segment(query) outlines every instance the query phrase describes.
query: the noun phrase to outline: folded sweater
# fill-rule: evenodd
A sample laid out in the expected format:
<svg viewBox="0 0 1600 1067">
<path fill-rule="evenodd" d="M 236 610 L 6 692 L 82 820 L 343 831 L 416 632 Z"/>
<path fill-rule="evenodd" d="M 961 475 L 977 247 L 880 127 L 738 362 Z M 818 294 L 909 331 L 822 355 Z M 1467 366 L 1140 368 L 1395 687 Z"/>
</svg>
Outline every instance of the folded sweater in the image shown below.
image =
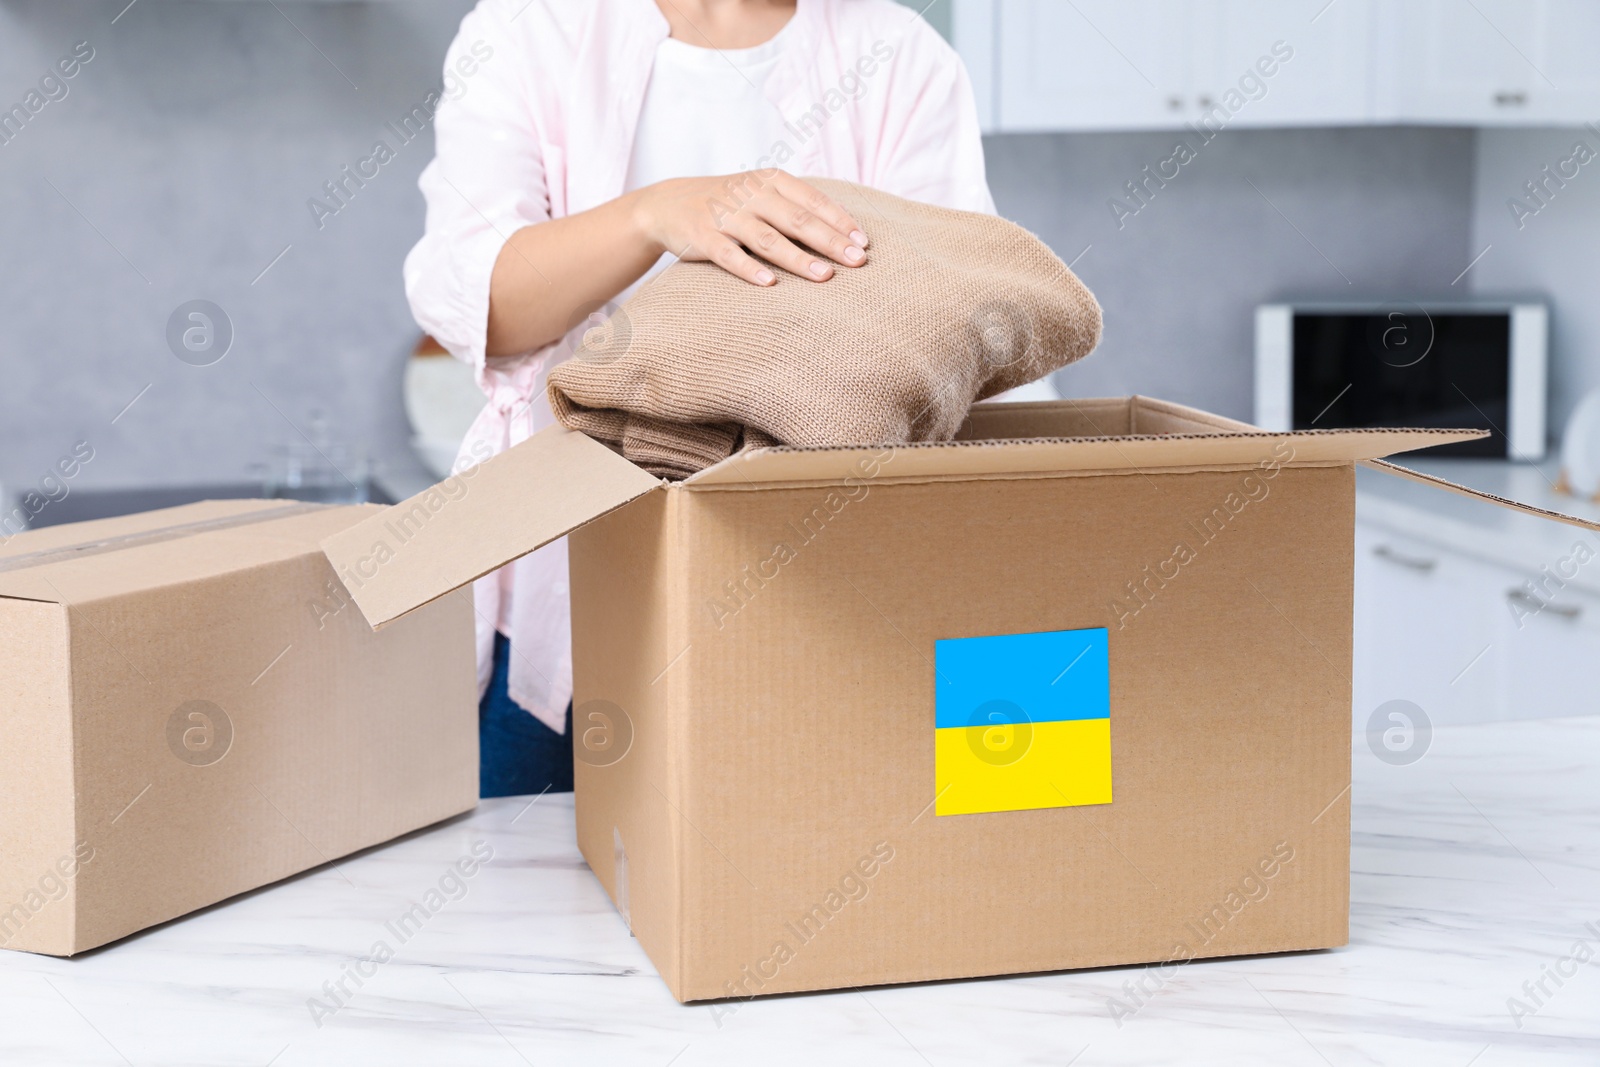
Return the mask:
<svg viewBox="0 0 1600 1067">
<path fill-rule="evenodd" d="M 1041 377 L 1086 355 L 1099 341 L 1102 317 L 1096 300 L 1064 263 L 1030 232 L 1000 218 L 931 206 L 838 180 L 807 179 L 847 209 L 871 235 L 867 263 L 859 268 L 838 267 L 832 279 L 820 284 L 773 267 L 776 285 L 756 287 L 707 262 L 679 261 L 643 286 L 607 322 L 587 332 L 575 355 L 549 375 L 549 402 L 561 423 L 606 443 L 646 470 L 668 478 L 683 478 L 744 448 L 774 444 L 808 446 L 881 445 L 948 440 L 959 430 L 972 403 Z"/>
</svg>

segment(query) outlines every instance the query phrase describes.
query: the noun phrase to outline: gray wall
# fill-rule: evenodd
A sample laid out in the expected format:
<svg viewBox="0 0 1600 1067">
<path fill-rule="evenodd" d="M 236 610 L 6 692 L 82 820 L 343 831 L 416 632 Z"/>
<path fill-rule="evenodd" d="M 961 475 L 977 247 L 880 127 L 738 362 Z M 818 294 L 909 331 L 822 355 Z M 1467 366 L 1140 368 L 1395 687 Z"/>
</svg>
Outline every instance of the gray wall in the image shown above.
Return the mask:
<svg viewBox="0 0 1600 1067">
<path fill-rule="evenodd" d="M 386 120 L 399 118 L 439 82 L 444 47 L 469 4 L 466 0 L 333 4 L 214 3 L 142 0 L 111 24 L 128 1 L 60 4 L 47 0 L 0 1 L 0 102 L 14 103 L 79 40 L 89 40 L 96 55 L 0 154 L 0 480 L 12 494 L 33 483 L 77 440 L 88 439 L 96 454 L 77 484 L 106 486 L 240 480 L 274 446 L 295 440 L 319 408 L 336 434 L 358 446 L 409 464 L 398 383 L 404 356 L 416 339 L 399 278 L 401 261 L 420 230 L 422 203 L 414 181 L 433 150 L 428 136 L 411 144 L 319 232 L 306 203 L 341 166 L 368 152 Z M 178 304 L 207 298 L 225 309 L 236 331 L 231 351 L 213 366 L 180 363 L 166 345 L 166 321 Z M 151 388 L 113 426 L 110 421 L 148 384 Z M 256 278 L 287 245 L 291 250 L 257 282 Z"/>
<path fill-rule="evenodd" d="M 0 155 L 0 481 L 13 493 L 34 482 L 79 440 L 88 439 L 97 453 L 76 484 L 119 487 L 239 480 L 275 446 L 294 441 L 320 408 L 336 434 L 395 468 L 411 466 L 399 393 L 400 368 L 416 334 L 404 301 L 399 264 L 420 230 L 422 205 L 414 180 L 432 151 L 426 138 L 409 145 L 319 233 L 305 202 L 436 84 L 443 49 L 470 0 L 427 0 L 317 5 L 141 0 L 112 24 L 125 3 L 0 0 L 0 100 L 9 106 L 80 39 L 91 42 L 96 56 Z M 1042 235 L 1068 260 L 1092 244 L 1077 266 L 1107 308 L 1104 348 L 1059 383 L 1076 395 L 1143 391 L 1248 416 L 1251 310 L 1258 301 L 1291 293 L 1442 292 L 1467 260 L 1472 216 L 1473 135 L 1465 132 L 1392 129 L 1224 133 L 1119 231 L 1105 204 L 1131 177 L 1171 152 L 1173 134 L 995 137 L 988 142 L 991 180 L 1000 208 Z M 174 358 L 165 338 L 168 315 L 195 297 L 221 304 L 236 329 L 232 350 L 216 365 L 194 368 Z M 1245 180 L 1253 181 L 1292 224 L 1273 210 Z M 286 245 L 291 251 L 254 281 Z"/>
<path fill-rule="evenodd" d="M 1475 172 L 1472 255 L 1488 249 L 1470 275 L 1476 293 L 1500 295 L 1534 294 L 1549 299 L 1551 306 L 1551 370 L 1550 393 L 1552 427 L 1558 430 L 1585 392 L 1600 387 L 1600 300 L 1595 299 L 1600 263 L 1600 136 L 1588 130 L 1521 129 L 1484 131 L 1479 135 Z M 1573 145 L 1582 140 L 1598 157 L 1576 168 L 1576 176 L 1545 186 L 1543 206 L 1524 190 L 1525 182 L 1543 178 L 1541 170 L 1573 155 Z M 1514 197 L 1535 214 L 1513 214 L 1509 203 Z"/>
<path fill-rule="evenodd" d="M 986 143 L 990 182 L 1000 211 L 1036 232 L 1069 262 L 1100 298 L 1105 314 L 1105 339 L 1097 352 L 1055 378 L 1062 394 L 1082 396 L 1147 393 L 1248 420 L 1252 409 L 1253 307 L 1280 297 L 1358 298 L 1445 294 L 1470 257 L 1473 149 L 1472 131 L 1416 128 L 1222 131 L 1187 164 L 1134 215 L 1118 219 L 1107 204 L 1114 196 L 1133 206 L 1124 185 L 1173 154 L 1175 133 L 992 136 Z"/>
</svg>

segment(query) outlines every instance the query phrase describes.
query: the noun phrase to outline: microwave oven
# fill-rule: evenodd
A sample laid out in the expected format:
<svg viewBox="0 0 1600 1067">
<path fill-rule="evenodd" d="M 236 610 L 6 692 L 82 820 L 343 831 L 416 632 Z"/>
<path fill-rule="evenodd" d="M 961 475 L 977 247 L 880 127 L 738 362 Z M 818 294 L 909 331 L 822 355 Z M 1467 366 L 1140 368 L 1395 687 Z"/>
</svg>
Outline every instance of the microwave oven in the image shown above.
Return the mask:
<svg viewBox="0 0 1600 1067">
<path fill-rule="evenodd" d="M 1255 318 L 1255 424 L 1269 430 L 1387 427 L 1481 428 L 1491 432 L 1488 438 L 1430 449 L 1428 454 L 1537 460 L 1545 456 L 1548 312 L 1543 303 L 1475 302 L 1453 303 L 1282 303 L 1259 306 Z"/>
</svg>

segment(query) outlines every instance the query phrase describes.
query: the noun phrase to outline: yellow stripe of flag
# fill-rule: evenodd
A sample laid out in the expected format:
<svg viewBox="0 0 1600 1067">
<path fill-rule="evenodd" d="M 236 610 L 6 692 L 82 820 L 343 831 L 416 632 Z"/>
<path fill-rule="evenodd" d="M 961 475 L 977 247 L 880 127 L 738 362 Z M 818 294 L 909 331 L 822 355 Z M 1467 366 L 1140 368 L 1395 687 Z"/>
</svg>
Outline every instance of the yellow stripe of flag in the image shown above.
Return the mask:
<svg viewBox="0 0 1600 1067">
<path fill-rule="evenodd" d="M 1110 718 L 1089 719 L 941 728 L 935 730 L 936 814 L 940 816 L 1112 803 Z"/>
</svg>

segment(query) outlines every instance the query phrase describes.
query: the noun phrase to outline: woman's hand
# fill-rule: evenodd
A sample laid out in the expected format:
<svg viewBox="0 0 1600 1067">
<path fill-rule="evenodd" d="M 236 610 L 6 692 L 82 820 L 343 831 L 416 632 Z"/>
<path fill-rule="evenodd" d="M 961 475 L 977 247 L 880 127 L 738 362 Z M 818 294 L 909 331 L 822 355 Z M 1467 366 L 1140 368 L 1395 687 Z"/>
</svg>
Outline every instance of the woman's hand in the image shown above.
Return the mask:
<svg viewBox="0 0 1600 1067">
<path fill-rule="evenodd" d="M 833 276 L 833 263 L 853 268 L 866 262 L 867 237 L 858 223 L 833 200 L 809 184 L 780 170 L 765 170 L 718 177 L 672 179 L 644 187 L 633 193 L 636 225 L 658 251 L 670 251 L 682 259 L 709 261 L 754 285 L 774 285 L 774 275 L 761 260 L 781 267 L 800 277 L 824 282 Z"/>
<path fill-rule="evenodd" d="M 684 259 L 708 260 L 750 283 L 768 287 L 776 282 L 768 262 L 802 277 L 824 282 L 834 274 L 831 262 L 853 267 L 865 263 L 867 238 L 858 223 L 821 191 L 783 172 L 769 169 L 722 177 L 676 179 L 650 185 L 577 214 L 521 227 L 503 246 L 492 270 L 485 353 L 492 357 L 518 355 L 551 344 L 646 273 L 666 250 Z"/>
</svg>

